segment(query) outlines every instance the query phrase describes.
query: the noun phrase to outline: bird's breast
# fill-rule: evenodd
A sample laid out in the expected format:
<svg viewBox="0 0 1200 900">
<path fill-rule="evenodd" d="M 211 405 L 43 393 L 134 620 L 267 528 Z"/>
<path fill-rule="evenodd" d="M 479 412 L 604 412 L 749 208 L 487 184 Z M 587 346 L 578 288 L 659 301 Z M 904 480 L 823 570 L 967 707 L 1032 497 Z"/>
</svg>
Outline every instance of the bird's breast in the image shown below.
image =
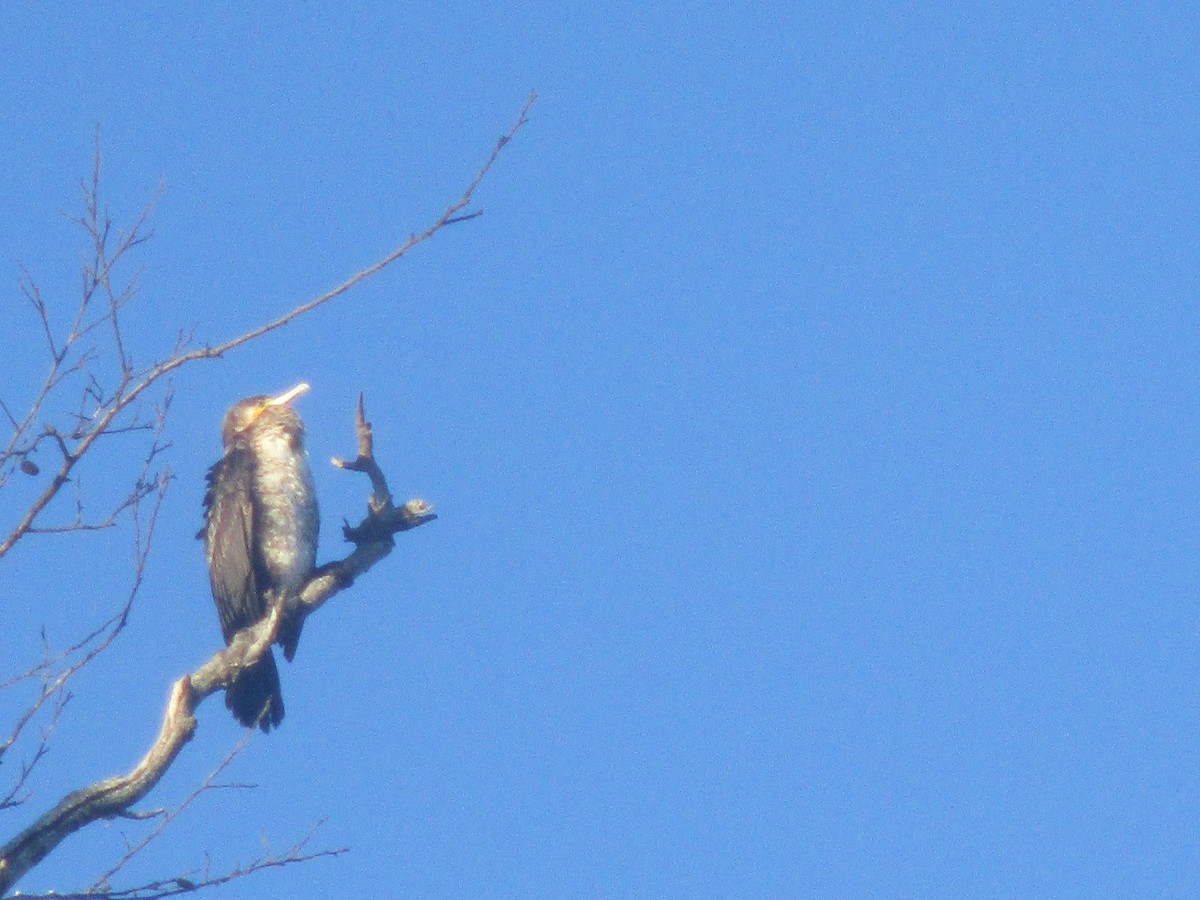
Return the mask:
<svg viewBox="0 0 1200 900">
<path fill-rule="evenodd" d="M 278 590 L 293 591 L 301 587 L 314 568 L 319 524 L 319 517 L 311 473 L 304 453 L 285 441 L 269 441 L 258 447 L 259 459 L 255 482 L 257 505 L 257 527 L 263 561 L 272 577 L 273 586 Z"/>
</svg>

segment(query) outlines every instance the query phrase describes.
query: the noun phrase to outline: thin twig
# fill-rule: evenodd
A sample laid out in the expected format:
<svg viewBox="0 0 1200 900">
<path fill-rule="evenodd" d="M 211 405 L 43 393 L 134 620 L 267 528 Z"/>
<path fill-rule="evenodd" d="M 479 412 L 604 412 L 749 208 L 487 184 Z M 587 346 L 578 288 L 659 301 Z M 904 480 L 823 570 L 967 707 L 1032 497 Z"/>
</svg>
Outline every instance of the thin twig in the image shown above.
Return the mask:
<svg viewBox="0 0 1200 900">
<path fill-rule="evenodd" d="M 240 739 L 206 779 L 171 810 L 161 810 L 155 815 L 159 820 L 155 827 L 140 840 L 133 844 L 119 860 L 96 879 L 88 890 L 93 893 L 97 892 L 132 859 L 154 840 L 161 835 L 168 825 L 186 809 L 202 794 L 213 789 L 216 778 L 240 755 L 247 745 L 255 730 L 253 727 L 246 729 Z M 123 815 L 135 815 L 127 812 Z"/>
</svg>

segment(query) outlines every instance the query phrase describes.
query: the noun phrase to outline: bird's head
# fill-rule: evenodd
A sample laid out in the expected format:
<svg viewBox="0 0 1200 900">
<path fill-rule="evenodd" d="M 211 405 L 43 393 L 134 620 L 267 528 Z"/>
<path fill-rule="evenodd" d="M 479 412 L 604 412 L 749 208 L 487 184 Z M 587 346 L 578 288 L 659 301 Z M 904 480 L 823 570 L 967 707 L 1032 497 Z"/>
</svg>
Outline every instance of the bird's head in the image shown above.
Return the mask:
<svg viewBox="0 0 1200 900">
<path fill-rule="evenodd" d="M 289 405 L 294 399 L 309 390 L 308 383 L 301 383 L 276 396 L 258 395 L 240 400 L 229 409 L 224 418 L 222 428 L 223 445 L 227 447 L 253 427 L 265 413 L 271 412 L 276 415 L 282 414 L 295 419 L 295 427 L 300 427 L 299 418 Z"/>
</svg>

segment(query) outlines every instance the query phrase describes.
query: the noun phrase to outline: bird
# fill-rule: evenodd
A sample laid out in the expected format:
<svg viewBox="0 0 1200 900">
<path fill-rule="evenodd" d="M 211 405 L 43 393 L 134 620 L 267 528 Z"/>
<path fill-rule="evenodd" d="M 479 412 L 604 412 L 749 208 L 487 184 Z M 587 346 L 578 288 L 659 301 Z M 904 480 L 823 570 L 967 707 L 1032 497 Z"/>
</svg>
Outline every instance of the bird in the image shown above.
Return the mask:
<svg viewBox="0 0 1200 900">
<path fill-rule="evenodd" d="M 319 510 L 305 448 L 303 422 L 290 403 L 310 388 L 303 382 L 276 396 L 258 395 L 237 401 L 224 416 L 222 427 L 223 456 L 208 471 L 201 534 L 212 590 L 226 646 L 240 630 L 265 618 L 278 603 L 285 606 L 276 639 L 289 663 L 294 658 L 304 620 L 296 610 L 298 594 L 314 569 L 319 528 Z M 264 732 L 279 726 L 285 714 L 279 676 L 273 652 L 269 647 L 256 663 L 238 673 L 226 689 L 226 705 L 241 724 L 249 728 L 257 724 Z"/>
</svg>

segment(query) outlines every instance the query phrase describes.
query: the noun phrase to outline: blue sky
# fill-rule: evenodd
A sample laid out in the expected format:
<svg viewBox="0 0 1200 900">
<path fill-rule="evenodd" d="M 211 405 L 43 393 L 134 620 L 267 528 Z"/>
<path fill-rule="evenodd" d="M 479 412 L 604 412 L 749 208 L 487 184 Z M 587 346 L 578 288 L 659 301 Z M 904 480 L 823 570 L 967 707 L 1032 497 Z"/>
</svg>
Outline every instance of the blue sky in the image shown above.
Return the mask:
<svg viewBox="0 0 1200 900">
<path fill-rule="evenodd" d="M 106 194 L 116 221 L 128 223 L 162 185 L 128 328 L 138 360 L 162 354 L 181 326 L 214 343 L 292 307 L 383 255 L 455 199 L 535 87 L 531 119 L 477 194 L 484 217 L 450 229 L 359 289 L 245 350 L 181 373 L 168 431 L 173 482 L 135 618 L 119 644 L 81 679 L 34 800 L 2 822 L 7 835 L 70 789 L 130 767 L 154 736 L 170 680 L 201 663 L 221 642 L 197 541 L 204 469 L 219 455 L 219 417 L 236 398 L 310 381 L 302 403 L 324 516 L 320 559 L 342 555 L 338 523 L 361 515 L 365 486 L 324 461 L 352 451 L 352 402 L 363 391 L 394 492 L 433 501 L 440 520 L 401 538 L 392 556 L 308 622 L 296 661 L 281 672 L 289 717 L 278 732 L 254 738 L 226 777 L 258 787 L 202 797 L 127 874 L 132 883 L 212 863 L 218 870 L 288 844 L 324 818 L 314 846 L 352 846 L 352 854 L 241 881 L 218 896 L 612 897 L 1193 896 L 1200 887 L 1197 608 L 1198 178 L 1200 16 L 1188 6 L 902 5 L 606 4 L 587 11 L 554 4 L 286 5 L 268 11 L 102 4 L 88 13 L 17 2 L 0 9 L 0 290 L 9 334 L 0 367 L 0 397 L 17 406 L 44 369 L 36 322 L 17 293 L 22 265 L 64 309 L 76 296 L 83 238 L 69 223 L 100 124 Z M 63 645 L 117 606 L 130 573 L 128 533 L 29 540 L 2 561 L 0 662 L 13 671 L 40 653 L 39 629 Z M 144 825 L 114 822 L 76 835 L 20 886 L 26 890 L 85 887 Z M 170 805 L 206 775 L 241 735 L 217 698 L 202 706 L 199 732 L 147 805 Z M 125 458 L 114 441 L 84 484 L 100 498 Z M 6 520 L 28 486 L 0 499 Z"/>
</svg>

